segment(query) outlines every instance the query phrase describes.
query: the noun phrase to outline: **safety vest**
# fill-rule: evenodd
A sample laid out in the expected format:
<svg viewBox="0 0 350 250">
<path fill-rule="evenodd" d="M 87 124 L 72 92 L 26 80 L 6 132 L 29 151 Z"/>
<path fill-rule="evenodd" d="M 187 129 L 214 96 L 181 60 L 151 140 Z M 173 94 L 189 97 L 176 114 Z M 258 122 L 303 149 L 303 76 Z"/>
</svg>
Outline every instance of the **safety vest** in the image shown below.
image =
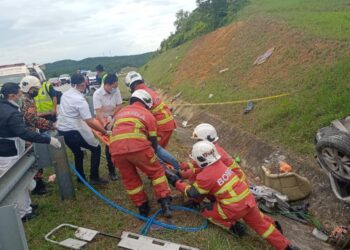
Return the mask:
<svg viewBox="0 0 350 250">
<path fill-rule="evenodd" d="M 105 72 L 104 71 L 101 81 L 101 86 L 103 86 L 106 78 L 108 74 Z"/>
<path fill-rule="evenodd" d="M 48 92 L 50 87 L 51 86 L 49 82 L 43 82 L 43 83 L 39 91 L 38 95 L 34 98 L 35 102 L 36 110 L 38 115 L 41 115 L 49 113 L 53 111 L 54 107 L 53 101 Z"/>
</svg>

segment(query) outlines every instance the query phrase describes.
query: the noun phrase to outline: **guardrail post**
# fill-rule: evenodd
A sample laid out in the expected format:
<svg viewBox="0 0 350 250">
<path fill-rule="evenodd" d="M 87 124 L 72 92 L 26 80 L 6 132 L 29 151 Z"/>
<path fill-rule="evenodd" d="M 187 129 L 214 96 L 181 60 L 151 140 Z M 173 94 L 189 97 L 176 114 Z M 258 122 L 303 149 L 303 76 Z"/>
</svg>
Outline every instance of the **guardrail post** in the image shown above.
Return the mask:
<svg viewBox="0 0 350 250">
<path fill-rule="evenodd" d="M 21 249 L 25 250 L 29 249 L 27 243 L 24 230 L 23 225 L 19 217 L 16 212 L 16 210 L 12 205 L 8 206 L 0 207 L 0 219 L 1 223 L 0 234 L 0 250 L 6 250 Z"/>
<path fill-rule="evenodd" d="M 58 182 L 61 198 L 62 200 L 69 199 L 75 199 L 75 192 L 73 184 L 70 170 L 67 156 L 65 143 L 63 138 L 62 136 L 58 137 L 58 138 L 61 143 L 62 147 L 60 149 L 56 149 L 52 147 L 50 147 L 50 148 L 52 163 L 53 164 Z"/>
</svg>

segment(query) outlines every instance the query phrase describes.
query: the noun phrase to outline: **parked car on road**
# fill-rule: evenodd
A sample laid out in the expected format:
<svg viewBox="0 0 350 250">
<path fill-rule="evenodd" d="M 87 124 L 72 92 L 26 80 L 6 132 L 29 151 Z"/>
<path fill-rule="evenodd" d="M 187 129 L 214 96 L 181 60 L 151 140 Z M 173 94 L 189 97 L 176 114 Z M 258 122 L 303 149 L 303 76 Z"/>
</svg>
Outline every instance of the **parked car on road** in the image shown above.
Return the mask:
<svg viewBox="0 0 350 250">
<path fill-rule="evenodd" d="M 89 80 L 89 86 L 88 86 L 90 93 L 92 93 L 100 87 L 100 85 L 97 81 L 97 72 L 91 72 L 87 73 L 87 76 Z"/>
<path fill-rule="evenodd" d="M 55 78 L 50 78 L 49 81 L 53 86 L 60 86 L 61 84 L 61 83 L 58 77 L 53 77 Z"/>
<path fill-rule="evenodd" d="M 70 84 L 71 82 L 71 78 L 69 74 L 63 74 L 59 76 L 59 79 L 62 85 L 65 84 Z"/>
</svg>

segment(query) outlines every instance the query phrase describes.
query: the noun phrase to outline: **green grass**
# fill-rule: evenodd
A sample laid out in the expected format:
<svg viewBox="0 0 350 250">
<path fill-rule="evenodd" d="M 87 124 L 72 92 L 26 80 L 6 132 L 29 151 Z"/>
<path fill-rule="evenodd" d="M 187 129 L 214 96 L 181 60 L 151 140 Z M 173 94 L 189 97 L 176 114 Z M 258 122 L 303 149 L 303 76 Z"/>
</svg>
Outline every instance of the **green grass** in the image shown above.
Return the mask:
<svg viewBox="0 0 350 250">
<path fill-rule="evenodd" d="M 159 54 L 150 61 L 140 69 L 140 72 L 149 84 L 153 85 L 154 84 L 160 87 L 165 87 L 172 82 L 174 72 L 176 72 L 177 68 L 192 42 L 188 42 L 178 47 L 169 50 L 164 53 Z"/>
<path fill-rule="evenodd" d="M 240 18 L 250 17 L 252 15 L 259 15 L 275 17 L 287 21 L 290 25 L 301 29 L 306 32 L 316 36 L 330 39 L 345 40 L 350 40 L 350 3 L 346 0 L 288 0 L 251 0 L 251 4 L 240 13 Z"/>
</svg>

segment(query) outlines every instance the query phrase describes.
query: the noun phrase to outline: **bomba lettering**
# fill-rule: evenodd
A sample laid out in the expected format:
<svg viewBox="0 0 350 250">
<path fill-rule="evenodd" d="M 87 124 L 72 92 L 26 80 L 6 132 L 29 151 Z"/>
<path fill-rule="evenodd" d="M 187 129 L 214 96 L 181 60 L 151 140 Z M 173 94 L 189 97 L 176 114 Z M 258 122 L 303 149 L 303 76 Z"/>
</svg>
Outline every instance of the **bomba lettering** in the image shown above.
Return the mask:
<svg viewBox="0 0 350 250">
<path fill-rule="evenodd" d="M 221 186 L 226 182 L 229 180 L 233 173 L 233 171 L 229 169 L 227 169 L 223 175 L 217 180 L 217 184 L 220 186 Z"/>
</svg>

